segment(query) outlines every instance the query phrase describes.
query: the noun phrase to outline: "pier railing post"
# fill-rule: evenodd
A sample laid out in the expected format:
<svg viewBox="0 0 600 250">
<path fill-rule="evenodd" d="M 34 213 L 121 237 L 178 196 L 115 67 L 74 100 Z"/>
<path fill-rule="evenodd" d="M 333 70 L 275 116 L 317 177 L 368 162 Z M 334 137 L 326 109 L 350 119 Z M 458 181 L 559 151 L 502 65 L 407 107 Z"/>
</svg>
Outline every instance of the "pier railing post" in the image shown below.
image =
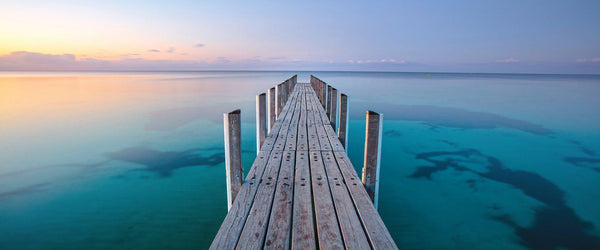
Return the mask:
<svg viewBox="0 0 600 250">
<path fill-rule="evenodd" d="M 335 130 L 337 125 L 337 90 L 336 88 L 332 88 L 331 91 L 331 95 L 330 106 L 331 104 L 330 113 L 330 122 L 333 129 Z"/>
<path fill-rule="evenodd" d="M 240 114 L 242 112 L 238 109 L 224 114 L 224 131 L 225 153 L 226 180 L 227 186 L 227 194 L 228 210 L 230 209 L 241 187 L 243 180 L 243 172 L 241 158 L 241 120 Z"/>
<path fill-rule="evenodd" d="M 327 92 L 326 103 L 325 108 L 326 106 L 326 113 L 328 117 L 330 117 L 332 106 L 331 107 L 332 93 L 332 89 L 331 85 L 328 85 L 327 88 Z"/>
<path fill-rule="evenodd" d="M 325 82 L 321 81 L 321 93 L 322 103 L 323 107 L 326 107 L 327 97 L 327 86 L 328 86 Z"/>
<path fill-rule="evenodd" d="M 259 153 L 263 143 L 265 141 L 267 133 L 266 101 L 266 93 L 262 93 L 256 96 L 256 122 L 257 134 L 256 132 L 257 140 L 257 155 Z"/>
<path fill-rule="evenodd" d="M 349 122 L 348 115 L 349 107 L 348 96 L 345 94 L 341 93 L 340 96 L 340 105 L 339 116 L 338 133 L 338 137 L 341 143 L 346 151 L 347 153 L 347 144 L 348 122 Z"/>
<path fill-rule="evenodd" d="M 278 117 L 281 112 L 283 107 L 282 102 L 283 102 L 282 97 L 283 99 L 283 89 L 282 84 L 278 84 L 277 86 L 276 84 L 276 117 Z"/>
<path fill-rule="evenodd" d="M 378 207 L 379 179 L 380 167 L 381 144 L 382 134 L 383 114 L 379 114 L 368 109 L 366 112 L 366 129 L 365 142 L 364 165 L 362 172 L 362 181 L 366 190 L 373 202 L 376 208 Z"/>
<path fill-rule="evenodd" d="M 276 91 L 275 87 L 273 87 L 268 90 L 268 131 L 270 132 L 275 122 L 276 118 Z"/>
<path fill-rule="evenodd" d="M 289 86 L 288 82 L 287 80 L 282 83 L 283 89 L 282 87 L 283 91 L 281 92 L 283 92 L 283 96 L 282 107 L 284 107 L 287 101 Z"/>
</svg>

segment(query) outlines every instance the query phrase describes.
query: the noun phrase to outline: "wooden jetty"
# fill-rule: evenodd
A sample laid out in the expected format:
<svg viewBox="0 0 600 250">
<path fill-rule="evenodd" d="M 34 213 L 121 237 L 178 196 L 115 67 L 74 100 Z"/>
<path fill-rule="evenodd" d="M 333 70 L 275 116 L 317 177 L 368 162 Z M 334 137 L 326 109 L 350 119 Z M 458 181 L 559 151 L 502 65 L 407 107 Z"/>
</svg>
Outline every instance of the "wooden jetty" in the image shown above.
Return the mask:
<svg viewBox="0 0 600 250">
<path fill-rule="evenodd" d="M 381 140 L 381 117 L 373 111 L 367 111 L 367 132 L 364 169 L 362 181 L 358 176 L 345 151 L 347 141 L 348 97 L 340 93 L 340 102 L 337 102 L 337 90 L 312 75 L 310 83 L 297 83 L 297 75 L 267 91 L 269 95 L 261 94 L 257 96 L 257 137 L 259 152 L 246 178 L 242 178 L 240 139 L 240 110 L 224 114 L 227 179 L 229 211 L 209 249 L 398 249 L 376 209 L 379 172 L 379 156 Z M 333 130 L 337 125 L 338 133 Z M 339 122 L 336 114 L 340 114 Z"/>
</svg>

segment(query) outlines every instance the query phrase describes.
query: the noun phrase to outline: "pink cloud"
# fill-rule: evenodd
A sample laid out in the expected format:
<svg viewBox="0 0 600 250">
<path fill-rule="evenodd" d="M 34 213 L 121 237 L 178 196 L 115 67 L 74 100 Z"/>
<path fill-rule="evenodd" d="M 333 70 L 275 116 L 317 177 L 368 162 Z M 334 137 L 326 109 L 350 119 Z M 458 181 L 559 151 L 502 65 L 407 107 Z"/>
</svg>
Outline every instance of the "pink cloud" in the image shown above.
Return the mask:
<svg viewBox="0 0 600 250">
<path fill-rule="evenodd" d="M 600 57 L 595 57 L 597 58 L 586 59 L 588 58 L 582 59 L 575 60 L 580 63 L 590 62 L 595 63 L 600 62 Z"/>
<path fill-rule="evenodd" d="M 511 57 L 511 58 L 496 60 L 496 62 L 501 63 L 518 63 L 522 61 L 518 59 L 516 59 Z"/>
</svg>

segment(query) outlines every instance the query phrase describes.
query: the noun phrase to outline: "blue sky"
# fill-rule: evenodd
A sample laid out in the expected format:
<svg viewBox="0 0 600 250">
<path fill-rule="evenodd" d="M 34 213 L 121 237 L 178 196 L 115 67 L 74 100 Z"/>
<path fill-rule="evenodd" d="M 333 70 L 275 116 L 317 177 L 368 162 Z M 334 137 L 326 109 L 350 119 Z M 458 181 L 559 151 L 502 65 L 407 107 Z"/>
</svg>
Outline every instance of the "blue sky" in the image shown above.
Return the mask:
<svg viewBox="0 0 600 250">
<path fill-rule="evenodd" d="M 0 18 L 0 32 L 4 37 L 0 42 L 0 70 L 56 70 L 109 70 L 113 69 L 156 70 L 248 69 L 426 71 L 573 73 L 600 73 L 600 1 L 363 1 L 359 2 L 343 1 L 272 1 L 235 2 L 231 1 L 52 1 L 0 1 L 0 7 L 4 13 Z"/>
</svg>

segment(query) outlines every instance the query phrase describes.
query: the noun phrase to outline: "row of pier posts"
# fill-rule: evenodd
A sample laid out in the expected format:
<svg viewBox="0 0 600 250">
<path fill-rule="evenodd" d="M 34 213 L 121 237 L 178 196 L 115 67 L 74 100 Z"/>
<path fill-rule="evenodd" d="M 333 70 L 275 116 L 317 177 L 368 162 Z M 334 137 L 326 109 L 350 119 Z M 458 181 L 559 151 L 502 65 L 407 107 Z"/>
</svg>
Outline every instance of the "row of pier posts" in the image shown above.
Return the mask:
<svg viewBox="0 0 600 250">
<path fill-rule="evenodd" d="M 227 185 L 227 193 L 228 209 L 230 209 L 243 183 L 243 169 L 241 163 L 241 130 L 240 109 L 224 114 L 225 158 Z M 377 209 L 378 203 L 381 144 L 383 115 L 372 111 L 366 110 L 366 128 L 364 162 L 362 173 L 362 182 Z M 257 155 L 263 143 L 297 83 L 297 74 L 285 81 L 256 96 L 256 125 Z M 325 109 L 332 126 L 337 132 L 339 140 L 347 151 L 348 140 L 349 106 L 348 96 L 342 92 L 338 94 L 337 89 L 315 77 L 311 75 L 310 83 L 315 91 L 320 102 Z"/>
<path fill-rule="evenodd" d="M 380 176 L 381 146 L 383 115 L 367 109 L 366 116 L 364 163 L 362 171 L 362 181 L 369 195 L 377 208 L 378 205 L 379 184 Z M 337 125 L 338 138 L 347 152 L 348 121 L 349 103 L 347 95 L 342 93 L 338 94 L 337 89 L 316 77 L 311 75 L 310 84 L 317 93 L 317 95 L 327 114 L 330 119 L 332 127 L 335 131 Z M 337 116 L 339 107 L 339 120 Z M 340 106 L 338 107 L 338 97 Z"/>
</svg>

